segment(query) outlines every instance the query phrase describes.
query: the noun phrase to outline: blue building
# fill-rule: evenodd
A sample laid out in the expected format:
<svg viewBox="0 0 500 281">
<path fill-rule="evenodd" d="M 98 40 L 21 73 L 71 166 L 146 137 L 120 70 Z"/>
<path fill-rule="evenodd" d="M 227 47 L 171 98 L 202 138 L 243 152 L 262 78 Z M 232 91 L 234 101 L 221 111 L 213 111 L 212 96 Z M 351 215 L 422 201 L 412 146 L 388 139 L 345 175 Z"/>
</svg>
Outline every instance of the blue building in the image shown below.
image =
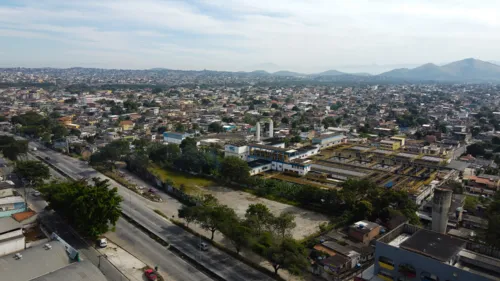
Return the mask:
<svg viewBox="0 0 500 281">
<path fill-rule="evenodd" d="M 164 142 L 168 143 L 181 144 L 181 143 L 185 138 L 193 136 L 190 134 L 185 133 L 169 132 L 163 132 Z"/>
<path fill-rule="evenodd" d="M 374 266 L 362 273 L 361 280 L 380 281 L 418 280 L 429 281 L 481 281 L 500 280 L 500 260 L 496 257 L 490 256 L 485 254 L 498 255 L 498 251 L 494 251 L 490 248 L 447 235 L 420 228 L 409 224 L 402 224 L 379 239 L 376 243 Z"/>
</svg>

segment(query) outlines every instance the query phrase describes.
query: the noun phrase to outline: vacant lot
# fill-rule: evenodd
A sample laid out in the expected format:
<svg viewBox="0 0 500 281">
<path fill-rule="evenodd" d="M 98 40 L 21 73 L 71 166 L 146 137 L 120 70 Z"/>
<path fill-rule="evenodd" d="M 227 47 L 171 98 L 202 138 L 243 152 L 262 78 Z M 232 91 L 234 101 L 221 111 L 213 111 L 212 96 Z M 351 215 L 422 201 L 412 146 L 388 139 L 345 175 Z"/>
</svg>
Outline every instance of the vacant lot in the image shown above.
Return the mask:
<svg viewBox="0 0 500 281">
<path fill-rule="evenodd" d="M 199 187 L 204 187 L 213 186 L 217 184 L 211 180 L 196 176 L 185 173 L 175 171 L 159 167 L 156 165 L 152 165 L 149 169 L 149 171 L 158 177 L 163 181 L 165 181 L 168 179 L 172 181 L 176 187 L 181 187 L 179 186 L 184 185 L 186 193 L 191 194 L 199 192 Z"/>
<path fill-rule="evenodd" d="M 283 212 L 289 212 L 295 215 L 296 228 L 291 232 L 294 238 L 299 239 L 303 238 L 317 231 L 320 224 L 324 222 L 328 222 L 328 218 L 321 214 L 306 210 L 297 207 L 258 197 L 248 193 L 218 186 L 203 187 L 204 192 L 214 195 L 218 199 L 220 203 L 228 206 L 234 209 L 239 216 L 243 217 L 249 205 L 254 204 L 261 203 L 267 206 L 273 214 L 278 215 Z"/>
</svg>

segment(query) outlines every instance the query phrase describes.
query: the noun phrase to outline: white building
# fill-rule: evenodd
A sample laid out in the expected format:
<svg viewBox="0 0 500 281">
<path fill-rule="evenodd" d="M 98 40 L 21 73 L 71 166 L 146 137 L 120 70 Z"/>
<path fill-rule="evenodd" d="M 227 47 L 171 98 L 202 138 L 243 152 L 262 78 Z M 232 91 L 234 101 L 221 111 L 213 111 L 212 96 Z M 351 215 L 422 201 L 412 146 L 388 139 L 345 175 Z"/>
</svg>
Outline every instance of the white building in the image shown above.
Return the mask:
<svg viewBox="0 0 500 281">
<path fill-rule="evenodd" d="M 225 152 L 224 156 L 227 157 L 232 156 L 237 157 L 243 160 L 247 161 L 247 158 L 249 149 L 247 145 L 243 143 L 236 143 L 232 144 L 226 144 L 225 147 Z"/>
</svg>

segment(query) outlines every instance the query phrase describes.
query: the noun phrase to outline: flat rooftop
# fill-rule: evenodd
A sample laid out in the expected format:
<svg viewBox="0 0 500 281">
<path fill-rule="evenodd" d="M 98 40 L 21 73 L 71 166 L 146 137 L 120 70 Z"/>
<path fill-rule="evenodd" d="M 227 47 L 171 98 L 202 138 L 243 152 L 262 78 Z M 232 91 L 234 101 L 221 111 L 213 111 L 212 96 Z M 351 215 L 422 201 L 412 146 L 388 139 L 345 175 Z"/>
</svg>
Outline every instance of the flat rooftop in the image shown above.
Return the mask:
<svg viewBox="0 0 500 281">
<path fill-rule="evenodd" d="M 433 258 L 442 262 L 446 262 L 448 261 L 465 247 L 466 242 L 457 238 L 424 229 L 420 229 L 402 243 L 400 244 L 400 248 L 408 250 Z"/>
<path fill-rule="evenodd" d="M 253 161 L 247 162 L 247 164 L 251 169 L 266 165 L 267 165 L 271 163 L 271 161 L 266 160 L 262 159 L 258 159 Z"/>
<path fill-rule="evenodd" d="M 367 173 L 360 172 L 338 168 L 325 166 L 317 164 L 312 164 L 312 168 L 327 172 L 337 173 L 347 175 L 358 177 L 363 177 L 367 176 Z"/>
<path fill-rule="evenodd" d="M 364 152 L 370 149 L 371 148 L 359 146 L 355 146 L 348 149 L 360 151 Z"/>
<path fill-rule="evenodd" d="M 266 145 L 251 143 L 253 144 L 249 144 L 250 147 L 258 148 L 268 150 L 275 151 L 286 152 L 290 150 L 291 149 L 277 147 L 268 145 Z"/>
<path fill-rule="evenodd" d="M 376 149 L 371 152 L 379 154 L 389 155 L 393 153 L 394 153 L 394 151 L 384 150 L 378 149 Z"/>
</svg>

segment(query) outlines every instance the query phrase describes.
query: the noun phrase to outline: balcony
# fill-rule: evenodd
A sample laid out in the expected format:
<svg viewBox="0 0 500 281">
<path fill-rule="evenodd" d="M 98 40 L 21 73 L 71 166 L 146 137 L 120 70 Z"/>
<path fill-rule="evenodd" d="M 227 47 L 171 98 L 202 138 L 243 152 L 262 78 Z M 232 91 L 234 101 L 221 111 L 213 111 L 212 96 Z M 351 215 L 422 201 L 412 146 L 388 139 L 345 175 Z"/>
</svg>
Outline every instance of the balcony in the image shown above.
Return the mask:
<svg viewBox="0 0 500 281">
<path fill-rule="evenodd" d="M 383 274 L 380 274 L 380 273 L 376 276 L 383 280 L 388 281 L 393 281 L 395 280 L 391 277 Z"/>
<path fill-rule="evenodd" d="M 378 260 L 380 261 L 378 262 L 380 267 L 385 269 L 393 271 L 392 270 L 394 269 L 394 265 Z"/>
</svg>

